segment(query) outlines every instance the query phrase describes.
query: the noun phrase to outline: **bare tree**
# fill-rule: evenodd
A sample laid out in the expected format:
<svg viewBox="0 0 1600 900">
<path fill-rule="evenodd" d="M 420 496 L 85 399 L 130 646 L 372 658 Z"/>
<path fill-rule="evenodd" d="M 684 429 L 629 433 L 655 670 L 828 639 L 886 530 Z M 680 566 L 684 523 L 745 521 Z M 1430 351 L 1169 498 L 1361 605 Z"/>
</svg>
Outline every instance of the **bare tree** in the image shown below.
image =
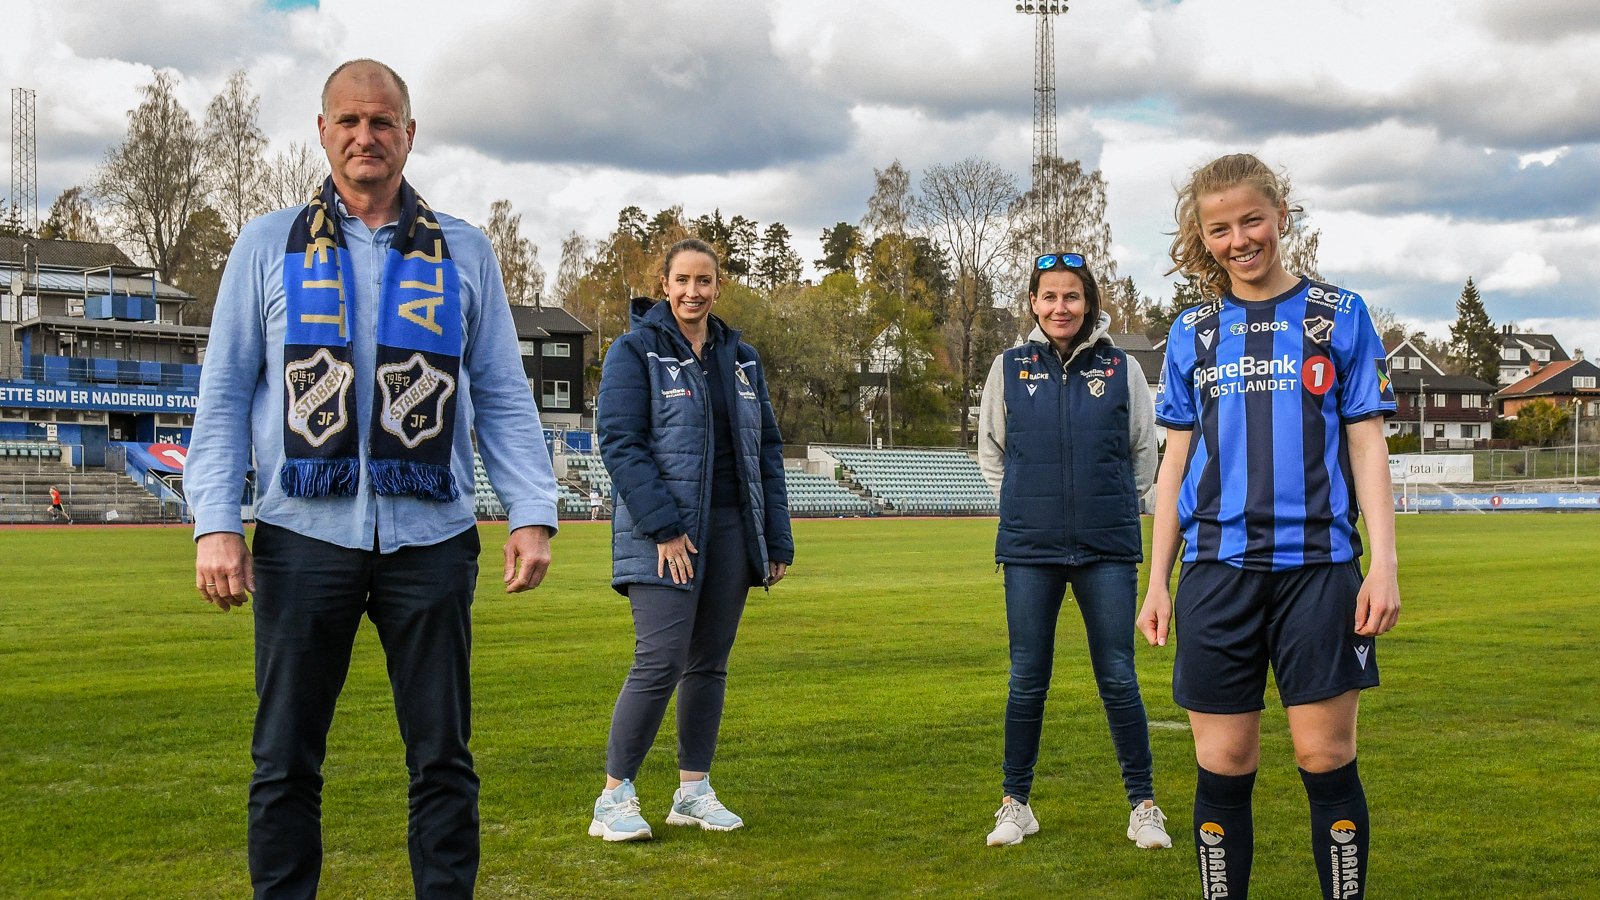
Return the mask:
<svg viewBox="0 0 1600 900">
<path fill-rule="evenodd" d="M 246 73 L 243 69 L 232 72 L 223 90 L 208 104 L 203 129 L 206 152 L 210 206 L 215 209 L 228 233 L 236 236 L 249 220 L 268 210 L 265 194 L 267 167 L 264 154 L 268 139 L 258 124 L 259 97 L 251 94 Z"/>
<path fill-rule="evenodd" d="M 955 277 L 955 292 L 949 324 L 957 380 L 958 425 L 962 446 L 967 446 L 970 432 L 968 410 L 979 367 L 978 355 L 997 319 L 994 308 L 994 282 L 1010 257 L 1011 239 L 1010 211 L 1016 206 L 1017 194 L 1014 177 L 992 161 L 971 157 L 951 165 L 935 165 L 924 172 L 914 209 L 916 221 L 947 254 Z"/>
<path fill-rule="evenodd" d="M 1055 158 L 1037 169 L 1039 182 L 1019 199 L 1014 210 L 1017 271 L 1010 274 L 1027 277 L 1026 265 L 1037 255 L 1062 251 L 1083 253 L 1100 286 L 1108 286 L 1117 280 L 1117 265 L 1111 254 L 1112 235 L 1106 216 L 1106 184 L 1099 170 L 1085 172 L 1080 161 Z M 1019 308 L 1026 311 L 1027 299 L 1023 292 L 1017 291 Z"/>
<path fill-rule="evenodd" d="M 205 189 L 204 145 L 194 118 L 175 98 L 173 75 L 162 70 L 141 91 L 145 100 L 128 113 L 129 129 L 125 141 L 109 150 L 94 182 L 93 192 L 111 215 L 112 234 L 145 258 L 165 277 L 172 269 L 174 248 L 191 215 L 203 204 Z"/>
<path fill-rule="evenodd" d="M 871 242 L 887 234 L 906 234 L 915 215 L 915 202 L 912 196 L 909 173 L 896 158 L 885 170 L 874 169 L 875 183 L 874 192 L 868 201 L 867 210 L 860 225 Z"/>
<path fill-rule="evenodd" d="M 575 231 L 571 231 L 562 241 L 560 260 L 558 266 L 554 291 L 557 304 L 564 306 L 573 295 L 581 279 L 589 267 L 589 256 L 591 252 L 591 242 Z"/>
<path fill-rule="evenodd" d="M 1318 271 L 1318 252 L 1320 241 L 1320 229 L 1312 229 L 1306 224 L 1304 214 L 1292 213 L 1290 227 L 1282 242 L 1280 251 L 1285 269 L 1290 273 L 1321 281 L 1322 277 Z"/>
<path fill-rule="evenodd" d="M 270 209 L 279 209 L 304 205 L 314 191 L 320 187 L 328 174 L 328 165 L 325 157 L 304 142 L 294 142 L 285 150 L 276 154 L 266 169 L 262 192 L 263 203 Z"/>
<path fill-rule="evenodd" d="M 104 239 L 103 232 L 96 218 L 88 193 L 80 186 L 72 186 L 63 191 L 55 200 L 40 231 L 40 238 L 92 242 L 98 242 Z"/>
<path fill-rule="evenodd" d="M 500 265 L 507 295 L 513 305 L 538 305 L 546 280 L 545 272 L 538 260 L 538 247 L 521 234 L 521 213 L 513 213 L 511 201 L 505 198 L 492 202 L 489 222 L 485 229 Z"/>
</svg>

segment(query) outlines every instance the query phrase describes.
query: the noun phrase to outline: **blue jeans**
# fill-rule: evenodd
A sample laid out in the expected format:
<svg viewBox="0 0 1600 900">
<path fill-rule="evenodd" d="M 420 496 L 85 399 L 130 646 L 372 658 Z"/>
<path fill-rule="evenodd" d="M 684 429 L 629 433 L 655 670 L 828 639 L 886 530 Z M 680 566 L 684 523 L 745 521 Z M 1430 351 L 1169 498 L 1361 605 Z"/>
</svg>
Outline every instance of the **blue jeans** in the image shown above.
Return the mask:
<svg viewBox="0 0 1600 900">
<path fill-rule="evenodd" d="M 1005 720 L 1004 793 L 1019 802 L 1028 803 L 1040 742 L 1044 709 L 1052 675 L 1056 627 L 1066 588 L 1070 583 L 1084 620 L 1091 663 L 1130 805 L 1153 797 L 1152 762 L 1147 719 L 1134 668 L 1137 568 L 1132 562 L 1104 562 L 1080 566 L 1006 564 L 1005 569 L 1005 594 L 1010 645 L 1010 681 Z"/>
<path fill-rule="evenodd" d="M 261 522 L 254 543 L 257 590 L 253 601 L 258 707 L 251 749 L 256 766 L 248 794 L 248 859 L 255 898 L 311 898 L 316 896 L 322 859 L 321 818 L 322 765 L 336 701 L 344 684 L 360 619 L 371 618 L 384 650 L 410 779 L 408 846 L 416 898 L 471 898 L 479 863 L 479 782 L 468 747 L 470 732 L 470 611 L 478 569 L 479 541 L 475 527 L 434 545 L 405 548 L 390 554 L 343 548 Z"/>
</svg>

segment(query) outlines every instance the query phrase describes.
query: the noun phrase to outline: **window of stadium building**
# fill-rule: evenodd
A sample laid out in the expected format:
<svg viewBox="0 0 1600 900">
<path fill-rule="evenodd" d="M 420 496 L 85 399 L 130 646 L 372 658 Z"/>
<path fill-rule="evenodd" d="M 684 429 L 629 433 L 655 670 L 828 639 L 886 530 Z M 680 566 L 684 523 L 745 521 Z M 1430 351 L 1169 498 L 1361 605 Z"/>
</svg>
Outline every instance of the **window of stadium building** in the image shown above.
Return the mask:
<svg viewBox="0 0 1600 900">
<path fill-rule="evenodd" d="M 566 381 L 546 381 L 544 387 L 542 407 L 548 409 L 566 409 L 570 407 L 570 383 Z"/>
<path fill-rule="evenodd" d="M 1576 389 L 1594 389 L 1596 386 L 1596 376 L 1575 376 L 1573 379 L 1573 387 Z"/>
<path fill-rule="evenodd" d="M 542 351 L 543 355 L 547 357 L 569 357 L 571 354 L 571 344 L 564 342 L 552 342 L 543 344 Z"/>
</svg>

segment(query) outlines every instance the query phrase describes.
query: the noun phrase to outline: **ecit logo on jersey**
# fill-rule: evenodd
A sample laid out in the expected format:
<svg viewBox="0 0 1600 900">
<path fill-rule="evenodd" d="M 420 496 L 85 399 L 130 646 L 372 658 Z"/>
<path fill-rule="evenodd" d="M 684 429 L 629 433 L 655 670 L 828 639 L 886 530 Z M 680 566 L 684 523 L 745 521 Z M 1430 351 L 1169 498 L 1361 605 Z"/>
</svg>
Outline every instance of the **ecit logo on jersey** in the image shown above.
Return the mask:
<svg viewBox="0 0 1600 900">
<path fill-rule="evenodd" d="M 1220 311 L 1223 307 L 1222 301 L 1217 299 L 1184 313 L 1180 320 L 1184 326 L 1191 326 L 1196 322 Z"/>
<path fill-rule="evenodd" d="M 1353 293 L 1335 288 L 1325 288 L 1313 284 L 1307 291 L 1307 301 L 1335 310 L 1341 313 L 1347 313 L 1352 310 L 1356 297 Z"/>
<path fill-rule="evenodd" d="M 1277 320 L 1270 322 L 1242 323 L 1236 323 L 1230 326 L 1230 333 L 1234 335 L 1244 335 L 1250 333 L 1277 332 L 1289 331 L 1289 326 L 1287 322 Z"/>
</svg>

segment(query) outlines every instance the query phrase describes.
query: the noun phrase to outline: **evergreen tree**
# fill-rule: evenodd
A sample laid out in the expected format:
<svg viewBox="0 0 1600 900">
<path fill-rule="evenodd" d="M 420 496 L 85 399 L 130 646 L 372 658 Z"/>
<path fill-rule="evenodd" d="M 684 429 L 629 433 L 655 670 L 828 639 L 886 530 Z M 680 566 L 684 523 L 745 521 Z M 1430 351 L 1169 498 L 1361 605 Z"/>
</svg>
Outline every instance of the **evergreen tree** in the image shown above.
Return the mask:
<svg viewBox="0 0 1600 900">
<path fill-rule="evenodd" d="M 1456 305 L 1457 319 L 1450 329 L 1450 362 L 1460 373 L 1474 376 L 1493 385 L 1497 382 L 1499 362 L 1499 336 L 1494 324 L 1488 315 L 1478 290 L 1470 275 Z"/>
</svg>

